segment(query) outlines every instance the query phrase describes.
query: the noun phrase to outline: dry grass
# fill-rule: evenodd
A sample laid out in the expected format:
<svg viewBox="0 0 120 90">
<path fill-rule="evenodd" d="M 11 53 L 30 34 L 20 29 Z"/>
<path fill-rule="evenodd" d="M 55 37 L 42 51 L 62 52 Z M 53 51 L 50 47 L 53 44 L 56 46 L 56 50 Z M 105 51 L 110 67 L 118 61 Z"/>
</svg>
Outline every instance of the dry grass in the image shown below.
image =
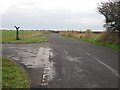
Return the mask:
<svg viewBox="0 0 120 90">
<path fill-rule="evenodd" d="M 86 31 L 85 33 L 81 33 L 77 31 L 63 31 L 59 32 L 60 35 L 72 37 L 79 38 L 83 38 L 87 39 L 90 38 L 93 33 L 90 31 Z"/>
<path fill-rule="evenodd" d="M 119 41 L 118 34 L 120 37 L 119 33 L 114 32 L 110 33 L 106 32 L 103 32 L 99 34 L 95 34 L 90 31 L 91 30 L 86 30 L 86 32 L 85 33 L 81 33 L 77 31 L 63 31 L 59 32 L 60 35 L 67 36 L 75 38 L 80 38 L 85 39 L 94 40 L 105 43 L 112 44 L 120 44 L 120 39 Z"/>
<path fill-rule="evenodd" d="M 23 36 L 19 37 L 21 38 L 24 38 L 33 37 L 41 35 L 51 33 L 48 31 L 42 31 L 35 33 L 31 34 L 27 34 Z"/>
<path fill-rule="evenodd" d="M 63 31 L 59 32 L 60 35 L 69 36 L 71 37 L 82 38 L 84 37 L 84 34 L 82 34 L 76 31 Z"/>
<path fill-rule="evenodd" d="M 120 40 L 118 36 L 120 34 L 116 32 L 109 33 L 107 32 L 103 32 L 99 40 L 97 41 L 99 41 L 111 44 L 120 44 Z"/>
</svg>

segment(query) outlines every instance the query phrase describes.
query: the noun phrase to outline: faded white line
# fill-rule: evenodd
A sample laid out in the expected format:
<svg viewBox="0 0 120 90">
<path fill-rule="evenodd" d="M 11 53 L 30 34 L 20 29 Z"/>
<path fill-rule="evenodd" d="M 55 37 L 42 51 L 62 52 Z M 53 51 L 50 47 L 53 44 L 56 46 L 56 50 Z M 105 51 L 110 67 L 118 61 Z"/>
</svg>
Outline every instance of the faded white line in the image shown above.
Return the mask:
<svg viewBox="0 0 120 90">
<path fill-rule="evenodd" d="M 111 71 L 116 77 L 120 78 L 120 75 L 118 73 L 118 71 L 117 71 L 108 65 L 101 61 L 97 58 L 93 56 L 87 52 L 81 49 L 79 49 L 91 57 L 98 62 L 103 65 Z"/>
</svg>

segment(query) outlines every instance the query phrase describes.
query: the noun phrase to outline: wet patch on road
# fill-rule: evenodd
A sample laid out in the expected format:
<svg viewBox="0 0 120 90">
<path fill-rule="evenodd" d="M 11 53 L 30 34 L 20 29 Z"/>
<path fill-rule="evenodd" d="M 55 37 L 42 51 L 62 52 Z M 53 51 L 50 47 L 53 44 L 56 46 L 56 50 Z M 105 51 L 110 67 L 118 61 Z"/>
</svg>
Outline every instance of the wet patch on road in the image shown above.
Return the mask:
<svg viewBox="0 0 120 90">
<path fill-rule="evenodd" d="M 3 46 L 3 57 L 7 57 L 10 58 L 20 64 L 20 65 L 24 66 L 25 70 L 29 73 L 31 81 L 31 87 L 36 88 L 42 87 L 46 87 L 49 83 L 50 79 L 51 81 L 55 75 L 55 73 L 54 64 L 55 64 L 52 60 L 53 56 L 52 49 L 47 46 L 46 48 L 43 44 L 42 46 L 38 44 L 39 45 L 34 44 L 29 45 L 25 44 L 26 45 L 22 44 L 20 45 L 10 44 L 6 44 L 4 45 Z"/>
</svg>

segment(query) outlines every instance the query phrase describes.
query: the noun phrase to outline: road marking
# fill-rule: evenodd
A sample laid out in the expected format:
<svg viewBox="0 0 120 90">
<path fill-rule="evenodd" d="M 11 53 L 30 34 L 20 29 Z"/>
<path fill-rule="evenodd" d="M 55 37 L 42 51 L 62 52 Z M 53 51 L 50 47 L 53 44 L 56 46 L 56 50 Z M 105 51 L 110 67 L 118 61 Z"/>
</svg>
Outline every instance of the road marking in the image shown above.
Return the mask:
<svg viewBox="0 0 120 90">
<path fill-rule="evenodd" d="M 120 75 L 118 73 L 118 71 L 117 71 L 108 65 L 103 62 L 97 58 L 93 56 L 87 52 L 81 49 L 80 50 L 82 51 L 86 54 L 88 55 L 98 62 L 103 65 L 111 71 L 116 77 L 120 78 Z"/>
</svg>

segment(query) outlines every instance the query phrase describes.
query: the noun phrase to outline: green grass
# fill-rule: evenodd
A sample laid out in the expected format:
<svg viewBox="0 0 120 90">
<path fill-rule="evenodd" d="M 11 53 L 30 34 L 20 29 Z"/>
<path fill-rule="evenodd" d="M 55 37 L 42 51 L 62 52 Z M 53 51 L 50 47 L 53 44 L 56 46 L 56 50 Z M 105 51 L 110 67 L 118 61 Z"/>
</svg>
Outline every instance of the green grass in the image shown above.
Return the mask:
<svg viewBox="0 0 120 90">
<path fill-rule="evenodd" d="M 15 36 L 16 35 L 16 31 L 0 31 L 0 35 L 3 36 Z M 19 34 L 20 36 L 24 34 L 32 34 L 37 32 L 39 31 L 19 31 Z"/>
<path fill-rule="evenodd" d="M 2 60 L 2 88 L 30 88 L 30 84 L 29 79 L 24 70 L 19 67 L 18 65 L 7 59 L 0 59 L 1 62 Z"/>
<path fill-rule="evenodd" d="M 23 38 L 24 36 L 23 35 L 33 34 L 39 32 L 39 31 L 19 31 L 19 37 L 20 37 L 20 40 L 17 40 L 15 39 L 16 31 L 0 31 L 1 35 L 2 38 L 1 39 L 0 42 L 2 42 L 2 43 L 35 43 L 35 42 L 44 42 L 48 40 L 46 38 L 43 38 L 43 37 L 26 37 L 26 38 Z M 41 36 L 45 36 L 46 34 L 41 35 Z M 40 36 L 40 35 L 39 36 Z"/>
<path fill-rule="evenodd" d="M 12 39 L 7 39 L 4 41 L 1 42 L 5 43 L 33 43 L 42 42 L 46 42 L 48 40 L 46 38 L 38 37 L 32 37 L 23 39 L 18 40 Z"/>
<path fill-rule="evenodd" d="M 77 38 L 66 36 L 63 37 L 70 38 L 78 40 L 87 42 L 99 45 L 111 48 L 116 50 L 120 50 L 120 45 L 112 44 L 105 43 L 101 42 L 99 42 L 96 40 L 87 39 L 81 38 Z"/>
</svg>

